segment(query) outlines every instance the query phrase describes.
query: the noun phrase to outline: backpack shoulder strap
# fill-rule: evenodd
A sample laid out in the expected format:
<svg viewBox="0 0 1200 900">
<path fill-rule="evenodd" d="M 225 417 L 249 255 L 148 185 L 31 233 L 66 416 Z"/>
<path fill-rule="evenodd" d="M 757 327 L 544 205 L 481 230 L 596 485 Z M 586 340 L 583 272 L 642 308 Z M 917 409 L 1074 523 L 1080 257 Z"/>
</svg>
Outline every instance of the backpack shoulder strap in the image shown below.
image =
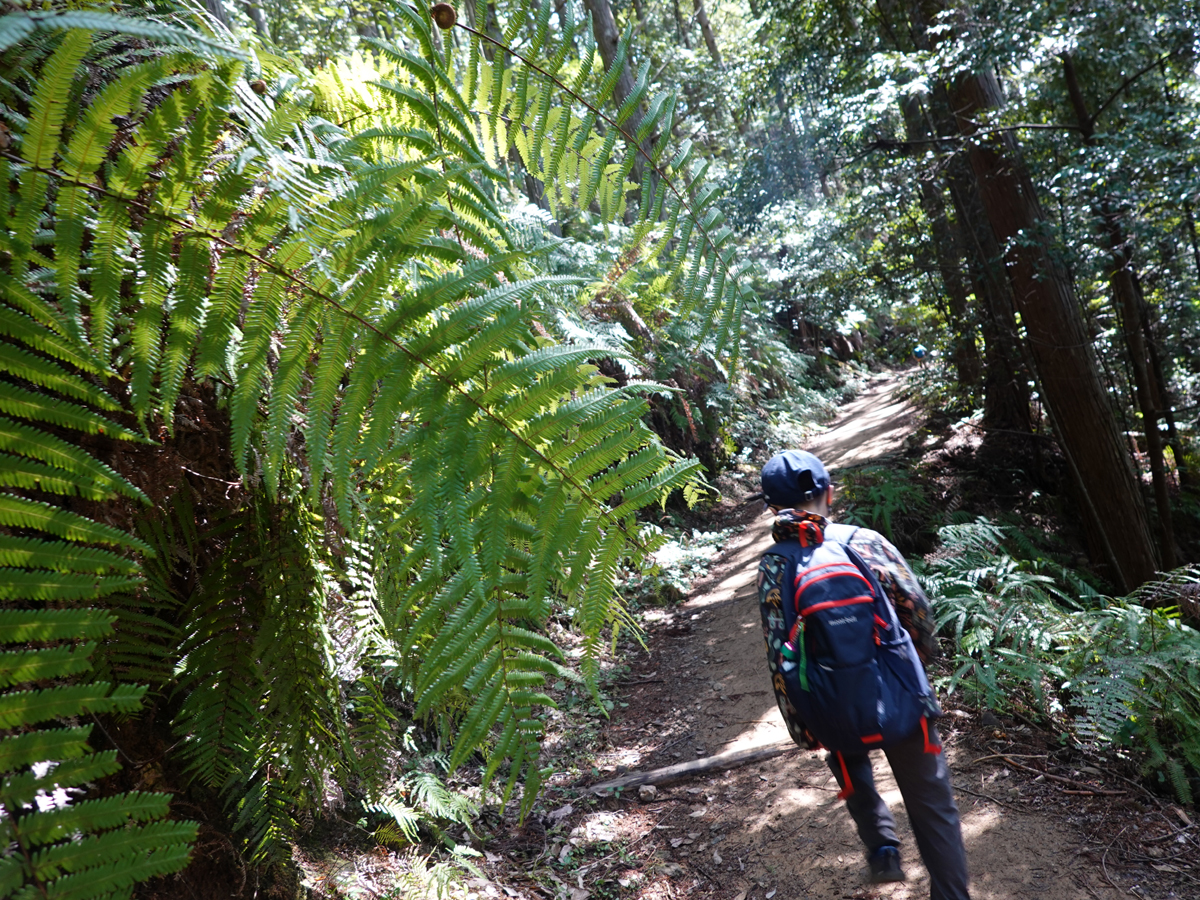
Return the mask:
<svg viewBox="0 0 1200 900">
<path fill-rule="evenodd" d="M 845 546 L 849 545 L 855 534 L 861 530 L 859 526 L 837 523 L 829 523 L 824 530 L 824 535 L 826 540 L 832 540 Z"/>
<path fill-rule="evenodd" d="M 870 584 L 877 599 L 885 601 L 883 605 L 886 609 L 890 618 L 894 620 L 895 616 L 891 601 L 879 582 L 875 573 L 857 551 L 850 545 L 850 541 L 861 529 L 861 527 L 837 523 L 830 523 L 825 530 L 825 539 L 839 544 L 843 549 L 848 557 L 860 571 Z"/>
</svg>

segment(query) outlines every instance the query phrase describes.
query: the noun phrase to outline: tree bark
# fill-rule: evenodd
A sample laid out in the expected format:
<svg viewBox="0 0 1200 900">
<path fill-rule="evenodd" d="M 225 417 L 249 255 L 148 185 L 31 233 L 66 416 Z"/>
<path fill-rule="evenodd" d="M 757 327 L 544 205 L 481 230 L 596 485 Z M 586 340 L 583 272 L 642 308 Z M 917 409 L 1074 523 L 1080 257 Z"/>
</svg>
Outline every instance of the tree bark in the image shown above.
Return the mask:
<svg viewBox="0 0 1200 900">
<path fill-rule="evenodd" d="M 618 45 L 621 37 L 609 0 L 584 0 L 585 9 L 591 13 L 593 32 L 605 68 L 610 71 L 616 59 Z M 628 57 L 618 77 L 614 91 L 614 106 L 619 108 L 634 91 L 635 83 Z M 641 152 L 635 152 L 635 160 L 632 172 L 635 183 L 641 184 L 646 163 L 655 138 L 651 135 L 639 145 Z M 621 130 L 630 137 L 634 136 L 642 120 L 642 111 L 637 108 L 621 126 Z"/>
<path fill-rule="evenodd" d="M 980 302 L 979 320 L 984 342 L 984 428 L 998 431 L 1028 433 L 1032 429 L 1028 375 L 1024 372 L 1011 285 L 1003 265 L 1003 253 L 987 218 L 978 188 L 966 159 L 956 153 L 947 162 L 947 180 L 956 214 L 957 233 L 966 258 L 968 271 L 976 298 Z"/>
<path fill-rule="evenodd" d="M 243 0 L 240 4 L 250 19 L 255 30 L 260 39 L 265 40 L 271 40 L 263 11 L 259 4 Z"/>
<path fill-rule="evenodd" d="M 718 68 L 723 68 L 722 57 L 715 36 L 707 15 L 703 0 L 693 0 L 695 15 L 700 26 L 704 41 L 711 56 Z"/>
<path fill-rule="evenodd" d="M 975 339 L 975 323 L 970 308 L 967 286 L 960 263 L 962 258 L 946 212 L 941 186 L 931 174 L 919 178 L 920 199 L 923 212 L 930 225 L 936 262 L 948 302 L 947 324 L 953 335 L 951 355 L 959 385 L 970 392 L 979 387 L 983 370 Z M 911 95 L 900 101 L 909 141 L 925 143 L 932 135 L 919 99 Z"/>
<path fill-rule="evenodd" d="M 591 13 L 593 32 L 601 58 L 606 70 L 611 70 L 616 58 L 618 45 L 621 37 L 609 0 L 584 0 L 585 9 Z M 627 58 L 617 80 L 614 92 L 618 108 L 633 91 L 635 81 Z M 635 128 L 634 119 L 640 121 L 640 114 L 636 111 L 633 118 L 625 125 Z"/>
<path fill-rule="evenodd" d="M 1024 370 L 1010 282 L 1004 270 L 1001 248 L 989 223 L 970 164 L 959 150 L 958 127 L 945 86 L 935 84 L 928 101 L 918 140 L 928 139 L 932 132 L 944 139 L 954 148 L 943 156 L 944 176 L 955 210 L 954 230 L 959 250 L 966 260 L 969 279 L 976 298 L 976 318 L 984 343 L 984 428 L 996 432 L 1030 433 L 1032 427 L 1028 377 Z M 932 50 L 932 42 L 921 24 L 923 20 L 915 0 L 902 7 L 902 0 L 877 0 L 881 24 L 895 47 L 903 52 Z M 921 112 L 918 103 L 912 113 Z"/>
<path fill-rule="evenodd" d="M 1031 177 L 1011 133 L 978 134 L 980 114 L 1004 105 L 997 78 L 989 73 L 959 71 L 950 75 L 943 85 L 956 133 L 964 141 L 973 183 L 996 246 L 1001 247 L 1016 310 L 1021 315 L 1031 362 L 1041 384 L 1041 396 L 1075 481 L 1086 518 L 1117 583 L 1128 591 L 1154 576 L 1155 568 L 1154 547 L 1139 483 L 1126 453 L 1075 294 L 1073 282 L 1050 245 L 1047 223 Z M 905 20 L 914 44 L 928 51 L 944 38 L 941 33 L 931 34 L 928 26 L 952 6 L 945 0 L 876 0 L 885 23 Z"/>
<path fill-rule="evenodd" d="M 1192 481 L 1182 441 L 1179 435 L 1169 387 L 1166 380 L 1158 347 L 1147 311 L 1148 309 L 1140 282 L 1135 271 L 1133 275 L 1140 303 L 1145 340 L 1150 362 L 1152 404 L 1162 413 L 1168 427 L 1166 444 L 1172 449 L 1180 487 L 1187 488 L 1191 486 Z"/>
<path fill-rule="evenodd" d="M 202 4 L 205 10 L 227 30 L 231 30 L 231 24 L 223 0 L 202 0 Z"/>
<path fill-rule="evenodd" d="M 672 6 L 676 31 L 677 36 L 682 43 L 684 47 L 690 49 L 691 45 L 690 39 L 686 25 L 683 20 L 679 4 L 679 0 L 672 0 Z"/>
<path fill-rule="evenodd" d="M 1095 210 L 1104 242 L 1111 259 L 1109 278 L 1115 300 L 1121 311 L 1122 331 L 1134 376 L 1136 402 L 1142 414 L 1147 450 L 1150 463 L 1160 534 L 1160 550 L 1163 568 L 1175 569 L 1174 537 L 1161 434 L 1158 427 L 1159 411 L 1149 370 L 1141 301 L 1135 280 L 1129 240 L 1124 233 L 1112 199 L 1105 197 L 1100 199 Z M 1095 122 L 1087 107 L 1071 55 L 1065 52 L 1061 57 L 1069 97 L 1085 145 L 1090 147 L 1095 145 L 1094 129 Z"/>
<path fill-rule="evenodd" d="M 1014 298 L 1021 315 L 1046 404 L 1084 500 L 1085 512 L 1093 518 L 1118 582 L 1128 591 L 1154 576 L 1156 565 L 1145 507 L 1094 357 L 1070 279 L 1050 247 L 1044 215 L 1031 178 L 1010 133 L 978 136 L 978 115 L 1003 104 L 998 81 L 988 74 L 958 75 L 950 91 L 960 132 L 968 141 L 968 154 L 988 217 L 997 239 L 1009 248 L 1005 256 L 1014 289 Z"/>
<path fill-rule="evenodd" d="M 756 762 L 761 762 L 802 748 L 790 740 L 740 751 L 734 751 L 644 772 L 635 772 L 586 788 L 589 792 L 600 795 L 611 791 L 644 785 L 666 785 L 688 778 L 717 771 L 721 771 Z"/>
</svg>

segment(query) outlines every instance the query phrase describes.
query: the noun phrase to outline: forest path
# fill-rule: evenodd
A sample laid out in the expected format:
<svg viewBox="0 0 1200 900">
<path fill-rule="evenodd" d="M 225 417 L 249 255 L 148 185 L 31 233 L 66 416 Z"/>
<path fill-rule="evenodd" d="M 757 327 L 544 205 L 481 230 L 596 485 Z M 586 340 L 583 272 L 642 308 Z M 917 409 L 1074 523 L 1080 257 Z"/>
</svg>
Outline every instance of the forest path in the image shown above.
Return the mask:
<svg viewBox="0 0 1200 900">
<path fill-rule="evenodd" d="M 734 900 L 916 900 L 929 896 L 928 877 L 919 860 L 897 788 L 881 755 L 875 765 L 880 792 L 897 816 L 908 883 L 882 886 L 866 885 L 863 851 L 822 755 L 794 749 L 766 761 L 673 784 L 641 803 L 632 789 L 620 803 L 627 837 L 654 847 L 664 877 L 644 887 L 642 899 L 695 895 Z M 738 507 L 747 529 L 730 542 L 682 607 L 668 612 L 649 631 L 649 654 L 637 655 L 629 680 L 628 706 L 609 726 L 610 751 L 601 762 L 642 771 L 716 754 L 765 746 L 789 739 L 771 693 L 763 652 L 761 622 L 754 587 L 758 557 L 770 544 L 770 519 L 757 503 Z M 1048 815 L 1015 774 L 992 761 L 972 764 L 985 754 L 965 747 L 957 728 L 973 727 L 967 713 L 945 719 L 942 730 L 960 808 L 975 900 L 1076 900 L 1112 900 L 1125 894 L 1109 884 L 1099 852 L 1057 816 Z M 899 449 L 914 427 L 917 412 L 899 398 L 900 376 L 878 377 L 859 398 L 845 407 L 833 426 L 806 446 L 824 459 L 836 481 L 838 469 L 877 459 Z M 747 496 L 758 483 L 747 477 Z"/>
</svg>

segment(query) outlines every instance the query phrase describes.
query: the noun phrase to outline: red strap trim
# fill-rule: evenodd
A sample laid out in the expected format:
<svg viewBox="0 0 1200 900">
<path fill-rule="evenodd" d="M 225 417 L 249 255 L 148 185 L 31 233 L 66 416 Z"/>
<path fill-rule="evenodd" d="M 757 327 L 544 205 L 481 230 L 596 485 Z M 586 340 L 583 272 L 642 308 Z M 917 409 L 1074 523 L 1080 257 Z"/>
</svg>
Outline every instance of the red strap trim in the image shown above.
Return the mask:
<svg viewBox="0 0 1200 900">
<path fill-rule="evenodd" d="M 875 734 L 871 735 L 862 736 L 861 740 L 864 744 L 875 743 L 881 743 L 883 739 L 882 734 Z"/>
<path fill-rule="evenodd" d="M 842 789 L 837 795 L 837 799 L 846 800 L 855 793 L 854 788 L 851 782 L 844 758 L 840 750 L 836 755 L 840 765 L 843 777 L 843 785 Z"/>
<path fill-rule="evenodd" d="M 874 597 L 860 596 L 843 600 L 829 601 L 816 604 L 804 610 L 798 613 L 802 618 L 823 610 L 833 608 L 874 602 Z"/>
<path fill-rule="evenodd" d="M 876 614 L 874 618 L 876 623 L 880 626 L 886 630 L 890 630 L 890 624 L 884 620 L 877 614 Z"/>
<path fill-rule="evenodd" d="M 939 754 L 943 751 L 941 745 L 935 745 L 930 742 L 929 733 L 928 717 L 921 717 L 921 726 L 924 738 L 924 752 L 931 754 Z"/>
<path fill-rule="evenodd" d="M 796 642 L 802 623 L 802 619 L 796 619 L 788 635 L 788 640 L 793 643 Z"/>
<path fill-rule="evenodd" d="M 798 573 L 795 580 L 798 582 L 805 575 L 820 571 L 824 569 L 835 567 L 852 568 L 855 572 L 859 572 L 857 568 L 852 562 L 836 561 L 807 568 Z"/>
<path fill-rule="evenodd" d="M 797 575 L 794 584 L 799 593 L 818 582 L 830 578 L 842 576 L 856 578 L 866 584 L 869 590 L 872 589 L 870 583 L 853 564 L 839 562 L 816 567 L 807 570 Z M 830 572 L 811 578 L 806 578 L 817 570 L 834 566 L 840 567 L 840 571 Z M 806 579 L 804 585 L 800 586 L 801 579 Z"/>
</svg>

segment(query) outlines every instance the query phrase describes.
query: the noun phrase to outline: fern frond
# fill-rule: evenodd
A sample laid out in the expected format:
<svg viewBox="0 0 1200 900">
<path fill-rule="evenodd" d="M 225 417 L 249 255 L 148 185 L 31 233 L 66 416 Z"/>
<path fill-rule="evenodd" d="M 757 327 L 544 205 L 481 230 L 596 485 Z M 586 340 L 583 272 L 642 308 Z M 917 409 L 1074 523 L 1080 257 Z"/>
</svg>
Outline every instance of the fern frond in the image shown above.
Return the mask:
<svg viewBox="0 0 1200 900">
<path fill-rule="evenodd" d="M 86 11 L 48 12 L 19 11 L 6 15 L 0 28 L 0 53 L 16 45 L 38 32 L 76 31 L 81 32 L 107 31 L 144 38 L 171 46 L 185 47 L 205 55 L 216 55 L 242 59 L 247 59 L 245 50 L 188 29 L 171 26 L 161 22 L 110 13 Z"/>
<path fill-rule="evenodd" d="M 1 685 L 20 688 L 0 694 L 0 798 L 6 812 L 5 836 L 17 849 L 0 876 L 10 893 L 21 887 L 48 896 L 100 897 L 106 884 L 124 888 L 144 879 L 176 871 L 185 864 L 197 828 L 193 822 L 158 822 L 167 812 L 168 796 L 159 794 L 123 794 L 101 799 L 76 801 L 83 783 L 116 772 L 115 753 L 93 754 L 86 744 L 91 727 L 53 728 L 48 724 L 92 713 L 130 712 L 138 707 L 145 688 L 84 682 L 32 689 L 32 683 L 83 675 L 90 667 L 89 656 L 94 644 L 70 644 L 81 632 L 99 636 L 111 630 L 110 617 L 95 610 L 5 610 L 0 613 L 0 639 L 5 643 L 67 641 L 59 647 L 0 651 Z M 33 798 L 53 796 L 65 798 L 33 805 Z"/>
<path fill-rule="evenodd" d="M 539 633 L 555 608 L 574 609 L 590 653 L 583 670 L 593 681 L 602 630 L 622 622 L 614 572 L 645 551 L 633 513 L 695 480 L 698 466 L 667 454 L 644 425 L 645 385 L 612 392 L 599 386 L 586 347 L 556 348 L 544 329 L 550 303 L 577 283 L 539 276 L 535 258 L 518 247 L 499 203 L 506 176 L 496 167 L 514 144 L 559 202 L 596 197 L 609 221 L 624 215 L 636 165 L 667 158 L 664 141 L 641 147 L 674 113 L 670 98 L 649 96 L 644 68 L 635 94 L 612 116 L 600 113 L 625 59 L 595 81 L 588 62 L 564 104 L 549 100 L 577 35 L 589 60 L 595 48 L 587 27 L 551 35 L 549 8 L 505 23 L 511 40 L 525 33 L 521 54 L 507 49 L 486 65 L 475 41 L 461 92 L 462 54 L 438 52 L 426 14 L 404 8 L 397 13 L 414 42 L 382 50 L 370 92 L 386 101 L 361 135 L 311 120 L 309 100 L 255 95 L 234 65 L 190 60 L 187 78 L 157 78 L 152 102 L 145 91 L 156 61 L 111 77 L 94 114 L 63 120 L 37 97 L 74 96 L 84 37 L 30 71 L 32 117 L 21 129 L 17 184 L 36 208 L 6 204 L 4 225 L 29 247 L 3 275 L 15 286 L 4 309 L 21 310 L 4 339 L 28 348 L 5 408 L 29 430 L 43 420 L 120 438 L 129 432 L 97 418 L 98 394 L 76 372 L 117 378 L 143 427 L 172 420 L 183 385 L 192 377 L 220 380 L 230 417 L 229 444 L 246 485 L 266 485 L 228 525 L 193 594 L 169 611 L 181 624 L 178 728 L 194 776 L 226 792 L 254 846 L 266 853 L 288 832 L 294 802 L 313 802 L 329 772 L 342 772 L 348 730 L 338 709 L 335 651 L 324 623 L 329 588 L 316 521 L 302 505 L 329 502 L 351 532 L 375 521 L 389 536 L 371 565 L 383 578 L 363 615 L 395 630 L 370 645 L 396 658 L 396 678 L 422 713 L 456 719 L 455 764 L 492 742 L 488 773 L 506 772 L 506 792 L 524 780 L 526 809 L 539 785 L 537 707 L 545 705 L 544 678 L 563 674 L 558 653 Z M 647 262 L 668 269 L 669 288 L 729 333 L 745 296 L 711 201 L 683 153 L 646 182 L 633 233 L 661 253 Z M 0 521 L 59 538 L 157 554 L 152 585 L 112 597 L 122 633 L 144 622 L 156 641 L 169 641 L 172 626 L 144 606 L 173 590 L 168 542 L 134 538 L 8 492 L 0 503 Z M 4 447 L 27 458 L 7 476 L 13 490 L 53 467 L 61 489 L 82 491 L 98 470 L 66 443 L 53 458 Z M 84 569 L 34 566 L 33 547 L 7 549 L 60 597 L 78 588 Z M 106 672 L 162 665 L 116 640 L 106 642 Z M 119 146 L 109 112 L 139 110 Z M 657 235 L 659 213 L 682 224 L 679 245 Z M 590 85 L 600 100 L 589 109 L 575 100 Z M 44 222 L 51 252 L 33 241 Z M 374 733 L 388 731 L 376 702 Z M 288 494 L 303 482 L 305 501 Z"/>
</svg>

